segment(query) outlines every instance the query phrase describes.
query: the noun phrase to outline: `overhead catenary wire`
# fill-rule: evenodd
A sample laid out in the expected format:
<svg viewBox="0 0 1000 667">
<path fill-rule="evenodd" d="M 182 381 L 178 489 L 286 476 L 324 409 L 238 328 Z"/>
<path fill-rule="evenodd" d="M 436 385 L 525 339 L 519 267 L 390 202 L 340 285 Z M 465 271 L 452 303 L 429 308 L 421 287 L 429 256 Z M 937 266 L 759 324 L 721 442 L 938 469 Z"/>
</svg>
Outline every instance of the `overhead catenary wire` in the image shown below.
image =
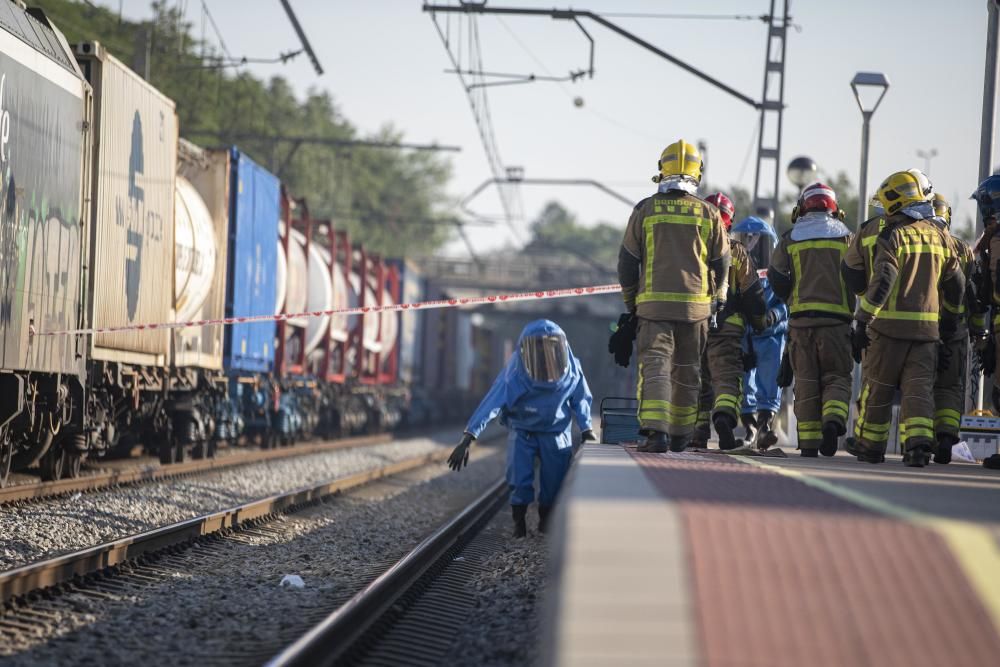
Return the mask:
<svg viewBox="0 0 1000 667">
<path fill-rule="evenodd" d="M 465 61 L 469 69 L 483 71 L 482 55 L 479 47 L 475 17 L 468 17 L 468 25 L 463 36 L 463 21 L 458 20 L 456 30 L 458 37 L 455 42 L 451 42 L 434 15 L 432 21 L 454 70 L 461 70 L 456 74 L 466 94 L 487 159 L 491 174 L 498 179 L 505 176 L 505 168 L 499 152 L 488 104 L 488 98 L 485 88 L 470 88 L 470 83 L 481 83 L 480 78 L 475 75 L 467 76 L 461 72 L 463 60 L 463 41 L 467 40 L 468 57 Z M 500 189 L 500 197 L 508 229 L 517 243 L 521 241 L 520 235 L 512 222 L 517 213 L 510 189 Z M 456 49 L 452 50 L 453 43 L 458 45 Z"/>
</svg>

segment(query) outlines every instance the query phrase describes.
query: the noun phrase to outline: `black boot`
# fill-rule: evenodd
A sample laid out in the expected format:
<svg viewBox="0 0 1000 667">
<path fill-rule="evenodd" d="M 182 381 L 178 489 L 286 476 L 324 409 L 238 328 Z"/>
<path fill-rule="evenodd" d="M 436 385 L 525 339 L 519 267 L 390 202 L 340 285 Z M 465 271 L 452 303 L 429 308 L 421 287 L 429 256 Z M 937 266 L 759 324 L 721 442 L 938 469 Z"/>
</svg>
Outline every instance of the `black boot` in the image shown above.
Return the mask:
<svg viewBox="0 0 1000 667">
<path fill-rule="evenodd" d="M 690 442 L 690 446 L 694 448 L 707 449 L 711 428 L 709 424 L 701 424 L 696 427 L 694 434 Z"/>
<path fill-rule="evenodd" d="M 759 430 L 757 438 L 757 448 L 763 451 L 777 444 L 778 439 L 777 435 L 772 429 L 772 424 L 775 413 L 769 410 L 760 410 L 757 416 L 757 422 Z"/>
<path fill-rule="evenodd" d="M 552 509 L 551 506 L 538 504 L 539 522 L 538 527 L 539 533 L 546 533 L 548 529 L 548 524 Z"/>
<path fill-rule="evenodd" d="M 522 538 L 526 536 L 526 521 L 527 505 L 511 505 L 514 524 L 513 538 Z"/>
<path fill-rule="evenodd" d="M 719 440 L 719 446 L 720 450 L 731 450 L 737 447 L 734 431 L 736 424 L 736 419 L 728 414 L 722 413 L 718 413 L 713 416 L 713 421 Z"/>
<path fill-rule="evenodd" d="M 884 453 L 879 452 L 875 452 L 863 446 L 851 437 L 845 439 L 845 448 L 847 452 L 857 457 L 857 461 L 875 464 L 883 463 L 885 459 Z"/>
<path fill-rule="evenodd" d="M 647 436 L 646 441 L 638 446 L 636 451 L 646 453 L 663 453 L 668 451 L 669 438 L 666 433 L 651 431 Z"/>
<path fill-rule="evenodd" d="M 748 446 L 752 445 L 755 441 L 757 436 L 757 429 L 758 423 L 754 413 L 745 413 L 741 415 L 741 423 L 745 430 L 745 434 L 743 440 L 744 444 Z"/>
<path fill-rule="evenodd" d="M 958 438 L 949 434 L 938 434 L 937 441 L 937 450 L 934 455 L 933 462 L 940 464 L 947 464 L 951 462 L 952 458 L 952 447 L 958 442 Z"/>
<path fill-rule="evenodd" d="M 669 439 L 669 450 L 673 452 L 683 452 L 688 446 L 690 442 L 690 438 L 685 436 L 674 436 Z"/>
<path fill-rule="evenodd" d="M 838 449 L 838 441 L 840 433 L 840 429 L 837 423 L 833 422 L 827 422 L 823 424 L 822 430 L 823 438 L 819 450 L 824 456 L 831 457 L 835 455 Z"/>
<path fill-rule="evenodd" d="M 818 457 L 819 450 L 815 448 L 807 448 L 803 449 L 800 449 L 800 457 L 807 457 L 814 458 Z"/>
<path fill-rule="evenodd" d="M 931 454 L 931 449 L 929 445 L 917 445 L 905 451 L 902 458 L 903 464 L 908 467 L 924 467 L 929 463 Z"/>
</svg>

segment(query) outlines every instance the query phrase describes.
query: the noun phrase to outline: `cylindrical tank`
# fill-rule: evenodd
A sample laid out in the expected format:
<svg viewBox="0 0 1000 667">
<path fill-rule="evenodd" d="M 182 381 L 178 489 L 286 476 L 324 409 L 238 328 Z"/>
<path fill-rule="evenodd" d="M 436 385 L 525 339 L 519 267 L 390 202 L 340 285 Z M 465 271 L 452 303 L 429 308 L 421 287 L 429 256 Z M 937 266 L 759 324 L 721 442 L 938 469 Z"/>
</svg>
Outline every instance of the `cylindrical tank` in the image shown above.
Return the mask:
<svg viewBox="0 0 1000 667">
<path fill-rule="evenodd" d="M 347 283 L 340 264 L 336 263 L 333 268 L 333 274 L 331 287 L 332 291 L 332 299 L 330 308 L 335 309 L 349 308 L 350 298 Z M 333 315 L 331 319 L 330 337 L 333 341 L 340 342 L 347 340 L 349 333 L 349 317 L 345 315 Z M 322 260 L 327 271 L 330 271 L 330 263 L 331 259 L 329 251 L 322 247 L 317 247 L 317 251 Z"/>
<path fill-rule="evenodd" d="M 177 176 L 175 199 L 175 273 L 174 298 L 177 321 L 187 321 L 196 317 L 211 291 L 216 269 L 217 252 L 214 225 L 211 214 L 201 197 L 191 183 L 182 176 Z"/>
<path fill-rule="evenodd" d="M 287 290 L 288 268 L 283 245 L 280 237 L 278 243 L 276 272 L 275 281 L 276 291 L 275 314 L 280 314 L 282 311 Z"/>
<path fill-rule="evenodd" d="M 333 306 L 333 289 L 329 275 L 328 263 L 321 254 L 322 250 L 317 244 L 310 244 L 307 260 L 305 235 L 293 228 L 289 241 L 287 262 L 284 278 L 284 311 L 290 313 L 327 310 Z M 305 346 L 305 353 L 308 354 L 317 347 L 322 340 L 330 316 L 326 315 L 321 317 L 312 317 L 290 322 L 295 325 L 306 327 Z"/>
</svg>

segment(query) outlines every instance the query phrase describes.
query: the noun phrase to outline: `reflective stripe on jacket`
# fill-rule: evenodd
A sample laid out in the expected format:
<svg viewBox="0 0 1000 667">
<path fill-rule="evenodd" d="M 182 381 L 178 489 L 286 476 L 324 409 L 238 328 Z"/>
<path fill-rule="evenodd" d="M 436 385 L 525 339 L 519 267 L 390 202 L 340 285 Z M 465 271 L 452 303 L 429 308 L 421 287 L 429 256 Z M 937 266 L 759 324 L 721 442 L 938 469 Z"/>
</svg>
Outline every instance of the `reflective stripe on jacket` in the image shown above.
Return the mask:
<svg viewBox="0 0 1000 667">
<path fill-rule="evenodd" d="M 628 305 L 633 293 L 638 315 L 645 319 L 695 322 L 708 318 L 715 292 L 723 281 L 712 275 L 709 264 L 728 261 L 730 249 L 720 214 L 714 206 L 694 196 L 678 191 L 655 194 L 639 203 L 631 215 L 623 240 L 623 249 L 639 261 L 639 276 L 636 286 L 623 285 L 623 295 Z"/>
<path fill-rule="evenodd" d="M 923 341 L 938 340 L 938 328 L 943 308 L 947 317 L 957 317 L 964 294 L 964 279 L 947 236 L 929 220 L 914 220 L 901 213 L 887 219 L 886 227 L 877 237 L 870 284 L 859 302 L 858 320 L 871 322 L 872 330 L 893 338 Z"/>
<path fill-rule="evenodd" d="M 771 278 L 771 283 L 788 282 L 788 303 L 791 327 L 830 326 L 852 321 L 856 298 L 846 287 L 840 269 L 851 243 L 851 237 L 809 239 L 797 241 L 792 240 L 790 233 L 784 234 L 772 257 L 769 270 L 780 274 Z"/>
</svg>

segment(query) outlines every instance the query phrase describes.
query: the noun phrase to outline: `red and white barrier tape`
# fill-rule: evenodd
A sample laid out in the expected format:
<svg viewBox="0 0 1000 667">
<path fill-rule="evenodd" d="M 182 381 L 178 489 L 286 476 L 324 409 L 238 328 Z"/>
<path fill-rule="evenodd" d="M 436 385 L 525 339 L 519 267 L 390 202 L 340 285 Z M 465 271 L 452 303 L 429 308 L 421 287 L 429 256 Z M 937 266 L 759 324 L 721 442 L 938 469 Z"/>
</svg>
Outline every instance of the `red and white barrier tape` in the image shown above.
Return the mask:
<svg viewBox="0 0 1000 667">
<path fill-rule="evenodd" d="M 150 331 L 233 324 L 290 320 L 303 318 L 342 315 L 354 315 L 381 312 L 403 312 L 413 310 L 425 310 L 456 307 L 575 297 L 620 292 L 622 288 L 617 284 L 476 297 L 444 299 L 412 303 L 333 309 L 282 314 L 224 318 L 181 322 L 126 325 L 111 327 L 75 329 L 37 332 L 34 336 L 87 335 L 136 331 Z"/>
</svg>

